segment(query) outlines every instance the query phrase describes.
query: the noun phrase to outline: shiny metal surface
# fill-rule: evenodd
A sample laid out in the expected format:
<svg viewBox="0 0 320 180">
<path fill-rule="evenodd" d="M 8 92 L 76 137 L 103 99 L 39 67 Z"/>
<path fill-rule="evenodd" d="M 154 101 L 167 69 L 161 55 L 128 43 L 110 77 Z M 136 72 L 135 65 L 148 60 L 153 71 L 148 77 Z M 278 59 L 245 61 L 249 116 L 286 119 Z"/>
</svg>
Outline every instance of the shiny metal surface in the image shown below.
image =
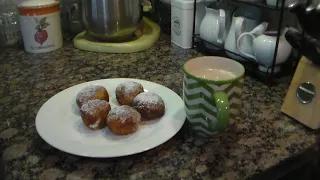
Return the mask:
<svg viewBox="0 0 320 180">
<path fill-rule="evenodd" d="M 142 7 L 139 0 L 82 0 L 82 20 L 86 30 L 89 35 L 99 40 L 114 41 L 123 41 L 130 40 L 139 25 L 142 21 Z"/>
<path fill-rule="evenodd" d="M 297 8 L 299 6 L 304 4 L 305 2 L 305 0 L 296 0 L 292 2 L 288 5 L 289 10 Z"/>
<path fill-rule="evenodd" d="M 311 0 L 311 1 L 310 5 L 306 8 L 306 13 L 310 13 L 317 8 L 318 2 L 318 0 Z"/>
<path fill-rule="evenodd" d="M 320 0 L 318 0 L 317 6 L 316 9 L 317 12 L 320 12 Z"/>
<path fill-rule="evenodd" d="M 307 104 L 311 102 L 312 102 L 312 101 L 315 96 L 316 92 L 315 92 L 316 90 L 313 84 L 309 82 L 304 82 L 306 83 L 299 84 L 301 85 L 297 88 L 296 95 L 299 101 L 303 104 Z"/>
<path fill-rule="evenodd" d="M 61 2 L 60 0 L 61 12 L 61 18 L 62 28 L 64 32 L 64 38 L 69 39 L 73 38 L 76 35 L 84 31 L 84 28 L 82 22 L 82 17 L 81 0 L 62 0 Z"/>
</svg>

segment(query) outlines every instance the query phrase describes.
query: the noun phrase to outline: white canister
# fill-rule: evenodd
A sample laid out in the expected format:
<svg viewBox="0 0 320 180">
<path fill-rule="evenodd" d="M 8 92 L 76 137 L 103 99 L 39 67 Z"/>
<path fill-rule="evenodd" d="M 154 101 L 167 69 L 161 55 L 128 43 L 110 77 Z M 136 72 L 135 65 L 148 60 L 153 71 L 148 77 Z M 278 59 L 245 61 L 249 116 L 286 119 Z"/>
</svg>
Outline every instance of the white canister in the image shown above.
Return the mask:
<svg viewBox="0 0 320 180">
<path fill-rule="evenodd" d="M 183 48 L 187 49 L 192 47 L 193 28 L 194 10 L 194 0 L 171 0 L 171 42 Z M 210 4 L 213 0 L 197 0 L 197 5 L 195 23 L 195 34 L 199 33 L 200 24 L 205 15 L 205 7 Z"/>
<path fill-rule="evenodd" d="M 41 53 L 53 51 L 58 49 L 62 47 L 63 43 L 61 28 L 60 9 L 59 2 L 55 0 L 27 0 L 20 4 L 19 3 L 20 18 L 20 22 L 21 30 L 23 38 L 25 50 L 31 53 Z"/>
</svg>

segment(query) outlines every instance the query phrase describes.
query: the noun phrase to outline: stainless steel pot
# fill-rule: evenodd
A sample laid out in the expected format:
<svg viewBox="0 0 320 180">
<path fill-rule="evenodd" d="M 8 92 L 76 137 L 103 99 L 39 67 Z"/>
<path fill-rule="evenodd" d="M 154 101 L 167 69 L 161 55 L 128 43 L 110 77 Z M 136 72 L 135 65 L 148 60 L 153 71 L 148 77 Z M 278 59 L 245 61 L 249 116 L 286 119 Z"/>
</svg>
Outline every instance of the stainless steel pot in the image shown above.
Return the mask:
<svg viewBox="0 0 320 180">
<path fill-rule="evenodd" d="M 139 25 L 142 21 L 142 7 L 139 0 L 82 0 L 82 20 L 87 33 L 89 35 L 99 40 L 114 41 L 123 41 L 130 40 Z"/>
</svg>

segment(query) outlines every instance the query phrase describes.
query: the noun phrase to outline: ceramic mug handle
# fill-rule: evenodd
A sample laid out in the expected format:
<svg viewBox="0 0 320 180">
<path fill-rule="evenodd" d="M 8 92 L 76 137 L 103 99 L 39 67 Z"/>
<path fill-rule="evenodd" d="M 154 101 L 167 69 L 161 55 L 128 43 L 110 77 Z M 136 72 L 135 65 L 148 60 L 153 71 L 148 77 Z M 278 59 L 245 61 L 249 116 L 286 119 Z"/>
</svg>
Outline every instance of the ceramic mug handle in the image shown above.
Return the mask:
<svg viewBox="0 0 320 180">
<path fill-rule="evenodd" d="M 252 39 L 253 42 L 256 38 L 252 33 L 246 32 L 247 33 L 242 33 L 237 39 L 236 43 L 236 47 L 239 52 L 244 55 L 255 60 L 257 59 L 252 55 L 243 51 L 241 48 L 242 48 L 240 43 L 242 38 L 245 36 L 247 36 L 247 35 L 252 37 L 253 41 Z"/>
<path fill-rule="evenodd" d="M 223 44 L 223 39 L 225 27 L 226 19 L 226 15 L 224 10 L 223 9 L 219 9 L 219 16 L 218 27 L 219 27 L 218 31 L 218 35 L 217 42 L 219 45 L 220 46 L 224 45 Z"/>
<path fill-rule="evenodd" d="M 226 93 L 221 91 L 217 91 L 212 94 L 212 96 L 215 102 L 217 110 L 217 121 L 216 128 L 220 129 L 224 129 L 229 123 L 229 118 L 230 114 L 229 103 L 228 98 Z M 209 126 L 213 126 L 212 124 L 210 125 L 209 123 Z"/>
</svg>

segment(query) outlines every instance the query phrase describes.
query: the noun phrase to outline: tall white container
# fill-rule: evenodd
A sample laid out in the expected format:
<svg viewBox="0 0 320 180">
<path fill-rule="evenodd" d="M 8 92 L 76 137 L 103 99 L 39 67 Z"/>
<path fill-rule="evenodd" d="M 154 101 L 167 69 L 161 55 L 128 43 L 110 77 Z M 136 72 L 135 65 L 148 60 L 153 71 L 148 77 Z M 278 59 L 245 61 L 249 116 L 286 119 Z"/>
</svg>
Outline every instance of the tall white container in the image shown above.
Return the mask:
<svg viewBox="0 0 320 180">
<path fill-rule="evenodd" d="M 183 48 L 187 49 L 192 47 L 193 24 L 194 4 L 194 0 L 171 0 L 171 42 Z M 205 15 L 205 7 L 210 4 L 213 0 L 197 0 L 196 20 L 195 25 L 195 33 L 198 34 L 199 30 L 200 24 Z"/>
<path fill-rule="evenodd" d="M 53 51 L 58 49 L 63 46 L 63 42 L 61 28 L 60 12 L 60 8 L 59 1 L 53 0 L 28 0 L 19 4 L 20 18 L 20 24 L 24 45 L 26 51 L 32 53 L 43 53 Z"/>
</svg>

